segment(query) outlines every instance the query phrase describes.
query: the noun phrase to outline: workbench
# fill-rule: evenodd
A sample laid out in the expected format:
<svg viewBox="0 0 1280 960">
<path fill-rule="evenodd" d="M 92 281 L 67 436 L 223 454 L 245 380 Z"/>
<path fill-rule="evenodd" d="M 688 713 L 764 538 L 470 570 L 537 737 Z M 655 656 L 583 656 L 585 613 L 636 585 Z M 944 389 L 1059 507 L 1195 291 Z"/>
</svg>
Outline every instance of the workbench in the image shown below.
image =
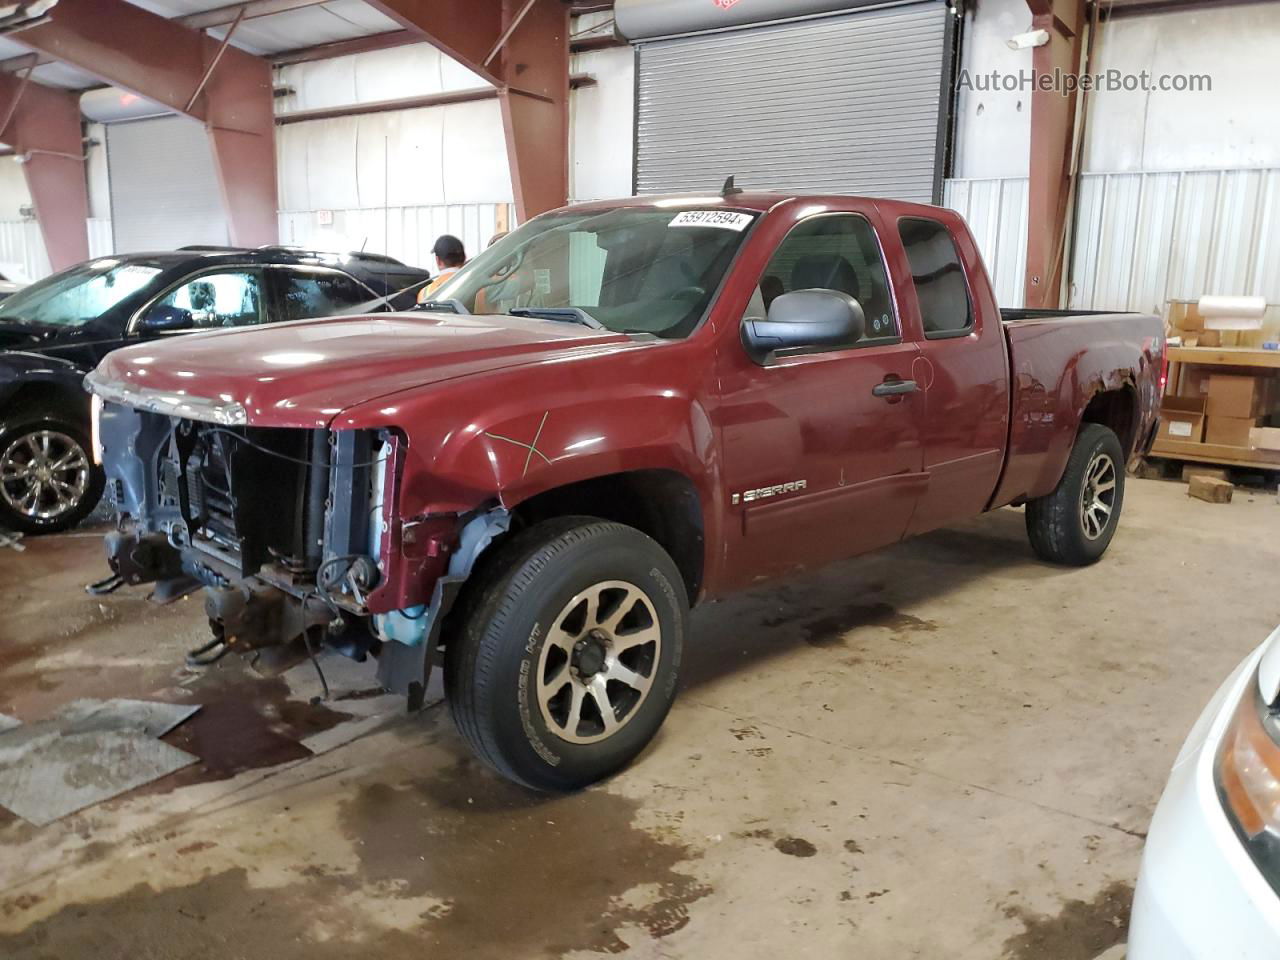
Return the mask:
<svg viewBox="0 0 1280 960">
<path fill-rule="evenodd" d="M 1178 347 L 1167 348 L 1168 370 L 1168 390 L 1175 395 L 1183 368 L 1190 365 L 1246 368 L 1258 372 L 1280 369 L 1280 351 L 1241 347 Z M 1151 450 L 1151 456 L 1194 462 L 1268 470 L 1280 470 L 1280 452 L 1226 445 L 1176 441 L 1159 437 Z"/>
</svg>

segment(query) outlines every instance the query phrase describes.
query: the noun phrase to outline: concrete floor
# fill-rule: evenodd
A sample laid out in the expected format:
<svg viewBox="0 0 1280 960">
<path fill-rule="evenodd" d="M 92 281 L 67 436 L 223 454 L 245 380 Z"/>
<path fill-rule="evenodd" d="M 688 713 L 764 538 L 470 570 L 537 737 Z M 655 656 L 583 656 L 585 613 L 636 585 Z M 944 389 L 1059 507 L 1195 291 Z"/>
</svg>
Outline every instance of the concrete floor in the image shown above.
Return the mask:
<svg viewBox="0 0 1280 960">
<path fill-rule="evenodd" d="M 1181 483 L 1130 481 L 1123 525 L 1105 561 L 1083 571 L 1052 568 L 1031 558 L 1020 512 L 1007 510 L 823 572 L 697 611 L 683 691 L 659 739 L 629 772 L 575 797 L 534 797 L 493 777 L 470 760 L 440 706 L 316 757 L 298 743 L 306 734 L 346 724 L 342 702 L 311 708 L 314 684 L 261 679 L 233 663 L 195 678 L 178 667 L 203 630 L 198 599 L 157 610 L 129 592 L 94 601 L 79 588 L 100 573 L 100 543 L 85 534 L 31 541 L 25 554 L 0 549 L 0 711 L 30 722 L 79 696 L 138 696 L 205 703 L 204 711 L 166 739 L 201 756 L 203 764 L 40 830 L 0 811 L 0 958 L 309 958 L 578 958 L 622 951 L 634 958 L 990 958 L 1078 960 L 1119 956 L 1144 832 L 1180 741 L 1221 678 L 1279 622 L 1280 512 L 1275 495 L 1239 491 L 1229 506 L 1189 500 Z"/>
</svg>

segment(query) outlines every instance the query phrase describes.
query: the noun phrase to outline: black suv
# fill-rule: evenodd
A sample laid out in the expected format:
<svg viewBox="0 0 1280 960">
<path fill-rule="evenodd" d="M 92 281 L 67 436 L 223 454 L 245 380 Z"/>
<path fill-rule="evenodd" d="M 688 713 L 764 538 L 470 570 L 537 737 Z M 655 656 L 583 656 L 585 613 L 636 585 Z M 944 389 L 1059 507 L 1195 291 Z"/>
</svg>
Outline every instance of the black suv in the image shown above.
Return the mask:
<svg viewBox="0 0 1280 960">
<path fill-rule="evenodd" d="M 65 530 L 82 520 L 100 500 L 104 480 L 92 457 L 90 400 L 82 385 L 83 378 L 108 352 L 130 343 L 192 332 L 353 312 L 411 308 L 418 288 L 430 278 L 428 273 L 383 256 L 368 254 L 330 255 L 282 247 L 259 248 L 191 247 L 172 252 L 111 256 L 88 261 L 47 277 L 0 302 L 0 527 L 31 534 Z"/>
</svg>

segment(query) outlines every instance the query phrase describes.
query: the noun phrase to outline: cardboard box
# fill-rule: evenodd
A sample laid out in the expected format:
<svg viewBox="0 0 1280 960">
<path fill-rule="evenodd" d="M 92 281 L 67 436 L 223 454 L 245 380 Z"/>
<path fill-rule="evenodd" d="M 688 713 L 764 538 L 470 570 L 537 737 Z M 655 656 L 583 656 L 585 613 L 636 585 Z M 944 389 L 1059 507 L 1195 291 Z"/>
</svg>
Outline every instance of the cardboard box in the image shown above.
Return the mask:
<svg viewBox="0 0 1280 960">
<path fill-rule="evenodd" d="M 1255 449 L 1280 452 L 1280 428 L 1274 427 L 1253 427 L 1250 432 L 1250 446 Z"/>
<path fill-rule="evenodd" d="M 1207 416 L 1205 420 L 1204 443 L 1248 448 L 1250 443 L 1250 435 L 1256 424 L 1255 418 L 1225 417 Z"/>
<path fill-rule="evenodd" d="M 1202 330 L 1195 334 L 1196 346 L 1205 347 L 1220 347 L 1224 345 L 1224 340 L 1223 331 L 1211 330 Z"/>
<path fill-rule="evenodd" d="M 1213 503 L 1225 503 L 1231 501 L 1234 487 L 1230 482 L 1210 477 L 1196 477 L 1189 483 L 1188 494 L 1193 497 Z"/>
<path fill-rule="evenodd" d="M 1212 371 L 1207 367 L 1196 365 L 1184 365 L 1181 370 L 1179 388 L 1177 392 L 1177 396 L 1203 399 L 1207 398 L 1209 387 L 1209 381 Z"/>
<path fill-rule="evenodd" d="M 1169 325 L 1174 329 L 1185 332 L 1196 332 L 1204 329 L 1204 319 L 1199 312 L 1198 301 L 1191 301 L 1175 300 L 1169 301 L 1167 313 Z"/>
<path fill-rule="evenodd" d="M 1245 375 L 1213 373 L 1210 377 L 1206 414 L 1211 418 L 1254 419 L 1264 412 L 1264 397 L 1267 390 L 1266 380 L 1262 377 Z"/>
<path fill-rule="evenodd" d="M 1202 439 L 1205 419 L 1205 400 L 1200 398 L 1180 397 L 1166 397 L 1160 409 L 1160 421 L 1158 438 L 1172 441 L 1200 443 Z"/>
</svg>

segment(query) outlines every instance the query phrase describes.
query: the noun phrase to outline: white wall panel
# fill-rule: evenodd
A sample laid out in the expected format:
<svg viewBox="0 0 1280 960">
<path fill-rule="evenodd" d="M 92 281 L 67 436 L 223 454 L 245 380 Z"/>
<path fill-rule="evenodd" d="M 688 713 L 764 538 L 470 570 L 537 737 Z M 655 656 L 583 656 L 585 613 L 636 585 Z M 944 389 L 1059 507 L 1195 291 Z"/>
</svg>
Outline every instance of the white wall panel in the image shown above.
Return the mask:
<svg viewBox="0 0 1280 960">
<path fill-rule="evenodd" d="M 281 210 L 351 209 L 390 206 L 418 206 L 511 201 L 512 195 L 500 109 L 496 99 L 450 105 L 287 124 L 276 130 Z"/>
<path fill-rule="evenodd" d="M 333 224 L 322 224 L 316 211 L 282 211 L 279 216 L 281 242 L 333 252 L 364 250 L 388 253 L 406 263 L 436 270 L 430 250 L 439 235 L 447 232 L 462 239 L 469 256 L 474 256 L 497 231 L 500 222 L 512 223 L 513 213 L 510 203 L 476 203 L 393 207 L 386 209 L 361 209 L 331 210 Z"/>
<path fill-rule="evenodd" d="M 967 220 L 992 278 L 998 303 L 1005 307 L 1021 306 L 1024 302 L 1024 282 L 1028 212 L 1028 187 L 1026 178 L 980 180 L 948 180 L 944 192 L 944 205 L 959 212 Z"/>
<path fill-rule="evenodd" d="M 1070 268 L 1070 308 L 1129 310 L 1162 313 L 1169 299 L 1194 299 L 1206 294 L 1259 295 L 1280 306 L 1280 168 L 1260 169 L 1106 174 L 1086 174 L 1080 178 Z M 1001 306 L 1021 306 L 1027 228 L 1025 179 L 947 181 L 945 204 L 961 213 L 970 224 L 993 278 Z"/>
<path fill-rule="evenodd" d="M 1273 305 L 1280 302 L 1280 168 L 1095 175 L 1082 176 L 1073 264 L 1070 306 L 1083 308 L 1140 310 L 1162 313 L 1168 299 L 1195 299 L 1205 294 L 1260 295 Z"/>
<path fill-rule="evenodd" d="M 37 222 L 33 220 L 0 220 L 0 272 L 4 272 L 4 265 L 17 268 L 21 275 L 30 281 L 41 279 L 52 272 Z"/>
<path fill-rule="evenodd" d="M 356 104 L 427 95 L 489 86 L 481 77 L 426 43 L 422 43 L 282 67 L 277 70 L 275 83 L 292 89 L 293 93 L 277 102 L 277 112 L 338 107 Z"/>
<path fill-rule="evenodd" d="M 631 195 L 634 146 L 634 53 L 630 47 L 619 47 L 575 55 L 571 69 L 576 73 L 584 73 L 595 78 L 595 85 L 578 88 L 570 96 L 571 126 L 571 172 L 570 197 L 575 201 L 618 198 Z"/>
</svg>

